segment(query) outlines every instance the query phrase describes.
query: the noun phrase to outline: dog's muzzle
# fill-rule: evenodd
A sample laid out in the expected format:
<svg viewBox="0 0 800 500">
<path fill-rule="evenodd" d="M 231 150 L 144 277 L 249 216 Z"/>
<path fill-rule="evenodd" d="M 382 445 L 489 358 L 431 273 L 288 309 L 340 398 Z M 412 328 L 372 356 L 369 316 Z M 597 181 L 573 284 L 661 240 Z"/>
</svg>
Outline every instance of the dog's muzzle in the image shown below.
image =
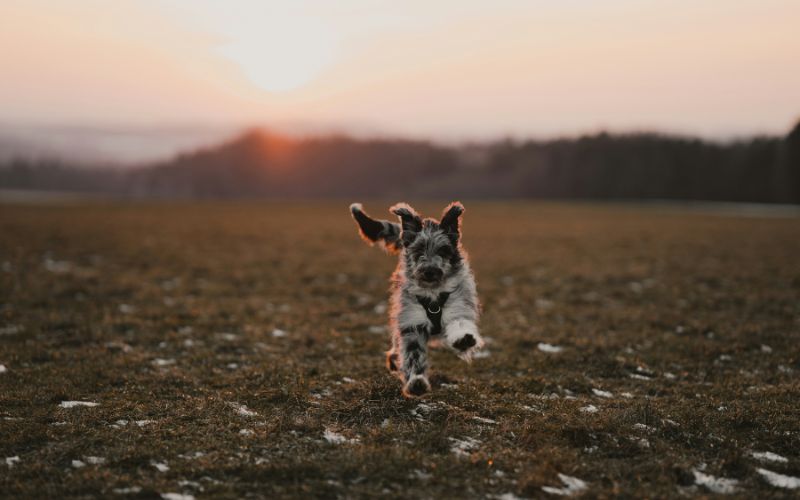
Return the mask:
<svg viewBox="0 0 800 500">
<path fill-rule="evenodd" d="M 421 269 L 418 275 L 420 281 L 427 284 L 438 284 L 441 280 L 443 276 L 443 271 L 437 267 L 426 267 Z"/>
</svg>

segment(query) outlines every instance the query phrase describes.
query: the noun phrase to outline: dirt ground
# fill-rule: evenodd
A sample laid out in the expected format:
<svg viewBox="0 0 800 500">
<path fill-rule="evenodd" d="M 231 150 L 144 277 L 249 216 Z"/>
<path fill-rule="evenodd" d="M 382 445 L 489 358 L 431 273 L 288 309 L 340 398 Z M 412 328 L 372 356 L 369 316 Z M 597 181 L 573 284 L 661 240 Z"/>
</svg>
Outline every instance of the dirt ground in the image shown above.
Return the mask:
<svg viewBox="0 0 800 500">
<path fill-rule="evenodd" d="M 0 207 L 0 496 L 20 498 L 106 497 L 227 498 L 540 498 L 563 493 L 588 497 L 676 497 L 728 493 L 742 497 L 797 497 L 800 478 L 800 219 L 698 214 L 631 205 L 466 203 L 464 242 L 475 270 L 484 313 L 481 326 L 489 346 L 470 366 L 444 350 L 433 352 L 433 392 L 421 400 L 403 400 L 399 383 L 384 368 L 387 286 L 395 260 L 359 240 L 347 202 L 292 204 L 270 203 L 103 203 Z M 389 203 L 367 202 L 364 207 L 374 215 L 385 214 Z M 442 206 L 421 205 L 420 211 L 437 216 Z"/>
</svg>

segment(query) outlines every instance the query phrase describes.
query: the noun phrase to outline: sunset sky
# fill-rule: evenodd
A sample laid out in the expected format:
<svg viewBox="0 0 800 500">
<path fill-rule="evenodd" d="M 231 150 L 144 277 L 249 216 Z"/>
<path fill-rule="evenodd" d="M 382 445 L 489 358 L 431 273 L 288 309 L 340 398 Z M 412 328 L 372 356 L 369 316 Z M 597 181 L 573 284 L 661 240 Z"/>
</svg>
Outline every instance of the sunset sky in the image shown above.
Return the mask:
<svg viewBox="0 0 800 500">
<path fill-rule="evenodd" d="M 458 139 L 569 134 L 606 129 L 617 131 L 652 129 L 722 138 L 757 133 L 784 133 L 800 116 L 800 2 L 795 0 L 719 1 L 578 0 L 465 2 L 328 1 L 292 2 L 185 0 L 4 0 L 0 5 L 0 120 L 3 124 L 117 126 L 258 124 Z"/>
</svg>

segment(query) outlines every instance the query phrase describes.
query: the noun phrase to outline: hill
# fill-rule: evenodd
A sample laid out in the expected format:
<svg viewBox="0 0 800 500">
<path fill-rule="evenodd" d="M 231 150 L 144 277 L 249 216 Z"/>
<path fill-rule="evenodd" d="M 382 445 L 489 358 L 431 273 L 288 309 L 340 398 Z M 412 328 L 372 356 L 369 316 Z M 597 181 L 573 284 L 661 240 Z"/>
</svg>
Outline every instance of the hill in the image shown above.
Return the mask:
<svg viewBox="0 0 800 500">
<path fill-rule="evenodd" d="M 122 173 L 96 167 L 90 169 L 51 161 L 9 161 L 0 167 L 0 187 L 18 189 L 52 189 L 95 192 L 138 197 L 223 198 L 255 197 L 278 198 L 330 198 L 351 197 L 388 198 L 567 198 L 590 199 L 670 199 L 786 203 L 800 203 L 800 123 L 785 138 L 761 137 L 725 143 L 649 133 L 612 135 L 606 133 L 547 141 L 514 141 L 448 146 L 422 141 L 387 139 L 358 139 L 342 136 L 319 137 L 298 139 L 254 129 L 226 143 L 180 155 L 173 159 Z"/>
</svg>

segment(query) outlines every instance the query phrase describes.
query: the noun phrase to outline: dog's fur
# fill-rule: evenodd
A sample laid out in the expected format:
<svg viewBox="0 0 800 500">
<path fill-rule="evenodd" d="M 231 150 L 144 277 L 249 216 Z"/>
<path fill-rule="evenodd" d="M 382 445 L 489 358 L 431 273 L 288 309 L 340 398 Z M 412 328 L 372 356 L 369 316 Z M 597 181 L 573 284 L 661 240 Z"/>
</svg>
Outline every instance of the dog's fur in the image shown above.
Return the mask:
<svg viewBox="0 0 800 500">
<path fill-rule="evenodd" d="M 407 397 L 420 397 L 430 390 L 427 349 L 430 340 L 438 341 L 466 361 L 471 361 L 473 353 L 483 347 L 484 342 L 478 331 L 479 306 L 474 278 L 461 242 L 461 216 L 465 210 L 461 203 L 453 202 L 445 209 L 440 222 L 430 218 L 422 219 L 411 206 L 399 202 L 389 210 L 400 218 L 400 223 L 373 219 L 364 212 L 360 204 L 353 203 L 349 208 L 363 239 L 370 244 L 380 244 L 388 253 L 399 254 L 398 265 L 392 277 L 390 321 L 392 344 L 386 355 L 386 363 L 389 370 L 403 381 L 403 394 Z M 440 318 L 441 329 L 438 333 L 433 318 Z"/>
</svg>

